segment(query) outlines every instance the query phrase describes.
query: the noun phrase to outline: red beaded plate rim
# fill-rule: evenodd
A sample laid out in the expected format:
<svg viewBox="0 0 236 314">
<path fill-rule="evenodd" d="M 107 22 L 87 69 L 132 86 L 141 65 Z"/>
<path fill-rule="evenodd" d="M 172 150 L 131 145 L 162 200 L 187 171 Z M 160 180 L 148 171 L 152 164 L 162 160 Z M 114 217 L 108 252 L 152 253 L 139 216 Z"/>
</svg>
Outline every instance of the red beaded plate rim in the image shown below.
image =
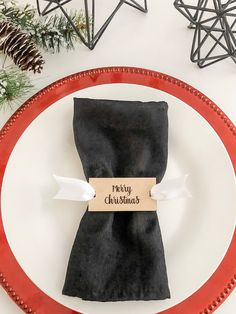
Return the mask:
<svg viewBox="0 0 236 314">
<path fill-rule="evenodd" d="M 58 100 L 76 91 L 90 87 L 103 84 L 120 83 L 135 84 L 149 87 L 166 92 L 178 98 L 190 106 L 202 115 L 214 129 L 224 144 L 230 157 L 235 171 L 236 169 L 236 128 L 227 116 L 221 111 L 219 107 L 203 94 L 189 85 L 177 79 L 162 73 L 139 68 L 127 67 L 107 67 L 89 70 L 71 75 L 55 82 L 40 91 L 23 104 L 12 116 L 7 122 L 0 132 L 0 193 L 2 186 L 3 178 L 7 163 L 15 144 L 29 124 L 43 111 Z M 7 240 L 3 225 L 1 207 L 0 210 L 0 284 L 12 299 L 25 313 L 40 314 L 78 314 L 79 312 L 68 308 L 60 304 L 48 296 L 36 286 L 24 272 L 18 263 L 11 250 Z M 209 314 L 214 312 L 232 292 L 236 285 L 236 231 L 227 252 L 223 260 L 217 269 L 207 282 L 198 290 L 189 297 L 180 303 L 170 308 L 159 313 L 160 314 Z M 25 226 L 27 229 L 27 221 Z"/>
</svg>

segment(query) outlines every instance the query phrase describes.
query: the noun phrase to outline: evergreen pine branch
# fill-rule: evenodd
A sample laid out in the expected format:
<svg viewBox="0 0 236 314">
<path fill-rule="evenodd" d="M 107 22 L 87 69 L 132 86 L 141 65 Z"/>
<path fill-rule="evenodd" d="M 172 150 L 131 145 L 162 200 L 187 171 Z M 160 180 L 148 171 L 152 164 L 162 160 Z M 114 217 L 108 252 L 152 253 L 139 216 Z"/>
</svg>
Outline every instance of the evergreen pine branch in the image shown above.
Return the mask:
<svg viewBox="0 0 236 314">
<path fill-rule="evenodd" d="M 29 93 L 33 87 L 33 86 L 30 82 L 30 80 L 26 73 L 21 71 L 18 68 L 12 67 L 8 69 L 4 69 L 0 70 L 0 109 L 6 110 L 6 109 L 10 107 L 11 109 L 16 105 L 20 104 L 23 100 L 25 100 Z"/>
<path fill-rule="evenodd" d="M 27 4 L 21 8 L 15 0 L 0 0 L 0 19 L 4 19 L 9 20 L 17 26 L 22 30 L 30 34 L 32 40 L 39 46 L 45 50 L 52 53 L 59 52 L 62 47 L 69 49 L 74 49 L 75 44 L 80 41 L 78 36 L 69 22 L 65 17 L 66 16 L 56 14 L 53 16 L 38 17 L 36 9 L 32 5 Z M 85 15 L 81 12 L 75 11 L 69 13 L 70 18 L 78 29 L 85 35 L 86 29 Z"/>
</svg>

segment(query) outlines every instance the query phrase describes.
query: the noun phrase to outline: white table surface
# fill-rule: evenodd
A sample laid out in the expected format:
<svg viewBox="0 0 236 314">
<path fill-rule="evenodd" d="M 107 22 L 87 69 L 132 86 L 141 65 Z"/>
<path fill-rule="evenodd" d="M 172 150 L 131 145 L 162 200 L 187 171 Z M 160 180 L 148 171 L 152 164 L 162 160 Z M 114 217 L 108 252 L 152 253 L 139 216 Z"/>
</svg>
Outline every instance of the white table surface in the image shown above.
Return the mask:
<svg viewBox="0 0 236 314">
<path fill-rule="evenodd" d="M 68 52 L 64 51 L 58 55 L 45 55 L 46 62 L 43 73 L 39 75 L 32 76 L 32 80 L 36 87 L 36 91 L 56 80 L 72 73 L 87 69 L 104 66 L 120 65 L 135 66 L 160 71 L 178 78 L 188 83 L 201 91 L 218 104 L 218 105 L 236 124 L 236 91 L 235 87 L 236 79 L 236 65 L 229 59 L 204 69 L 199 69 L 195 64 L 191 63 L 189 57 L 193 32 L 187 28 L 187 20 L 174 9 L 173 4 L 173 0 L 148 0 L 149 8 L 148 14 L 141 13 L 127 6 L 122 8 L 114 19 L 95 49 L 91 51 L 79 44 L 76 50 Z M 22 312 L 9 298 L 6 294 L 3 289 L 0 289 L 0 313 L 7 314 L 17 314 Z M 234 314 L 236 311 L 236 289 L 222 306 L 216 312 L 219 314 Z M 13 112 L 0 112 L 0 126 L 4 126 L 3 125 Z M 100 13 L 107 12 L 106 6 L 109 0 L 100 0 L 101 5 L 99 8 Z M 20 3 L 34 3 L 34 0 L 20 0 Z M 118 0 L 113 0 L 112 3 L 116 4 Z M 72 4 L 76 5 L 76 0 Z"/>
</svg>

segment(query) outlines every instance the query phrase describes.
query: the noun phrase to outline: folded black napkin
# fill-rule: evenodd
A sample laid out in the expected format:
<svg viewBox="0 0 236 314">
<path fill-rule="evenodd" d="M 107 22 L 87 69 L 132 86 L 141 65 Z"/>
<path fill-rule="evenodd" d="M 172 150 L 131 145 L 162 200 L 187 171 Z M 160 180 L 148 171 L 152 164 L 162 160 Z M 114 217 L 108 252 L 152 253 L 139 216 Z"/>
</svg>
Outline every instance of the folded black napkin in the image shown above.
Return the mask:
<svg viewBox="0 0 236 314">
<path fill-rule="evenodd" d="M 90 212 L 86 211 L 81 221 L 70 256 L 63 292 L 66 295 L 79 297 L 85 300 L 102 301 L 150 300 L 160 300 L 170 297 L 161 232 L 156 211 L 127 212 Z M 93 177 L 155 177 L 160 182 L 166 170 L 168 151 L 168 121 L 167 114 L 168 106 L 166 102 L 150 102 L 103 100 L 78 98 L 74 98 L 74 116 L 73 123 L 75 143 L 82 162 L 86 178 Z"/>
</svg>

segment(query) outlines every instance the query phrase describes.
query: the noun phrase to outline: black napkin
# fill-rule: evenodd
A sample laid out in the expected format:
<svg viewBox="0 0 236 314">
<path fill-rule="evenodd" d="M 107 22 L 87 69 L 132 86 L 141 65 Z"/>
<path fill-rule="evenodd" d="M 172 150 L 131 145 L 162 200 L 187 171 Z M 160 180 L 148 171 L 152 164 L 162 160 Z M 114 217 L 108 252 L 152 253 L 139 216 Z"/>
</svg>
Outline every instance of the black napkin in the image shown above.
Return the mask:
<svg viewBox="0 0 236 314">
<path fill-rule="evenodd" d="M 63 292 L 66 295 L 79 297 L 85 300 L 102 301 L 150 300 L 160 300 L 170 297 L 161 232 L 156 211 L 152 212 L 90 212 L 86 211 L 81 221 L 70 256 Z M 166 102 L 150 102 L 103 100 L 74 98 L 74 116 L 73 123 L 75 143 L 82 162 L 86 178 L 93 177 L 155 177 L 160 182 L 166 170 L 168 150 L 168 121 L 167 114 L 168 106 Z"/>
</svg>

